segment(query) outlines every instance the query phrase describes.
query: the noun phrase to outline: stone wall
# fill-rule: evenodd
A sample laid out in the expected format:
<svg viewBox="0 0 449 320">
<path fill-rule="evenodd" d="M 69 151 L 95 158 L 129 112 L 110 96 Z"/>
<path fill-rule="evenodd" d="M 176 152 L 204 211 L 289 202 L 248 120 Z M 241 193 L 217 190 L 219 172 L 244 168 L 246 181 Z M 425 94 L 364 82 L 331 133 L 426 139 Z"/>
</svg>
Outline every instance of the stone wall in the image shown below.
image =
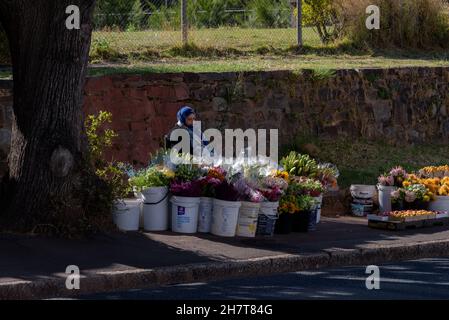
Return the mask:
<svg viewBox="0 0 449 320">
<path fill-rule="evenodd" d="M 341 70 L 333 74 L 325 74 L 312 71 L 294 72 L 287 71 L 234 73 L 115 75 L 89 78 L 85 88 L 85 114 L 92 114 L 104 109 L 113 113 L 112 127 L 119 135 L 112 156 L 118 160 L 139 164 L 147 163 L 149 153 L 161 146 L 163 135 L 174 125 L 178 108 L 183 105 L 190 105 L 198 109 L 204 128 L 280 128 L 280 143 L 287 143 L 298 134 L 308 134 L 320 136 L 333 136 L 364 137 L 368 139 L 381 139 L 394 144 L 427 142 L 436 139 L 449 142 L 449 67 L 436 68 L 416 68 Z M 6 89 L 0 89 L 0 128 L 4 142 L 8 136 L 6 132 L 10 125 L 8 107 L 11 103 Z"/>
</svg>

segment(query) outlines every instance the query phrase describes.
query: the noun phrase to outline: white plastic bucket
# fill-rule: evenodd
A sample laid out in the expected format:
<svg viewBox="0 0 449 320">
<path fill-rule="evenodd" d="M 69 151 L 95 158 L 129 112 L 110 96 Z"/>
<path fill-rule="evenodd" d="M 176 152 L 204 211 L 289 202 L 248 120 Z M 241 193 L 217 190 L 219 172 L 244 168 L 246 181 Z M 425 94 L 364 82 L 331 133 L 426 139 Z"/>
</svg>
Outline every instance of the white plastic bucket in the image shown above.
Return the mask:
<svg viewBox="0 0 449 320">
<path fill-rule="evenodd" d="M 436 196 L 436 198 L 435 200 L 430 202 L 429 205 L 429 210 L 434 211 L 444 211 L 449 212 L 449 196 Z"/>
<path fill-rule="evenodd" d="M 351 185 L 350 187 L 350 191 L 353 198 L 366 199 L 373 199 L 375 195 L 376 191 L 376 189 L 374 185 Z"/>
<path fill-rule="evenodd" d="M 256 235 L 258 218 L 239 218 L 238 222 L 236 235 L 242 237 L 255 237 Z"/>
<path fill-rule="evenodd" d="M 200 197 L 186 197 L 174 196 L 171 198 L 172 208 L 172 231 L 179 233 L 196 233 L 198 226 L 198 214 L 200 201 Z"/>
<path fill-rule="evenodd" d="M 154 187 L 142 191 L 143 209 L 143 222 L 144 230 L 149 231 L 164 231 L 168 229 L 168 187 Z"/>
<path fill-rule="evenodd" d="M 277 217 L 278 213 L 279 202 L 262 202 L 260 205 L 260 207 L 259 212 L 268 216 L 273 216 Z"/>
<path fill-rule="evenodd" d="M 239 215 L 236 235 L 244 237 L 255 237 L 257 229 L 257 223 L 259 212 L 260 207 L 260 203 L 248 202 L 241 202 L 241 206 L 239 209 Z"/>
<path fill-rule="evenodd" d="M 392 186 L 386 186 L 378 185 L 379 195 L 378 194 L 379 200 L 379 211 L 382 213 L 386 212 L 390 212 L 392 210 L 391 201 L 391 192 L 397 189 L 396 187 Z"/>
<path fill-rule="evenodd" d="M 323 198 L 323 195 L 318 196 L 320 197 L 314 197 L 314 199 L 316 202 L 316 211 L 317 209 L 316 223 L 319 223 L 321 218 L 321 210 Z"/>
<path fill-rule="evenodd" d="M 168 192 L 168 187 L 166 186 L 162 186 L 164 187 L 153 187 L 145 189 L 140 192 L 141 197 L 143 202 L 147 204 L 153 204 L 160 201 L 162 199 L 166 196 Z"/>
<path fill-rule="evenodd" d="M 138 199 L 130 199 L 128 200 L 124 200 L 116 203 L 115 208 L 112 215 L 113 217 L 113 221 L 120 230 L 125 231 L 139 231 L 139 226 L 141 214 L 141 206 L 142 202 Z"/>
<path fill-rule="evenodd" d="M 200 202 L 199 208 L 198 227 L 198 232 L 204 233 L 208 233 L 211 231 L 212 219 L 213 202 L 213 198 L 205 197 L 201 197 Z"/>
<path fill-rule="evenodd" d="M 217 199 L 214 199 L 213 204 L 212 224 L 211 229 L 211 233 L 215 235 L 226 237 L 234 237 L 236 233 L 237 223 L 238 222 L 239 210 L 241 203 L 237 201 L 225 201 Z"/>
</svg>

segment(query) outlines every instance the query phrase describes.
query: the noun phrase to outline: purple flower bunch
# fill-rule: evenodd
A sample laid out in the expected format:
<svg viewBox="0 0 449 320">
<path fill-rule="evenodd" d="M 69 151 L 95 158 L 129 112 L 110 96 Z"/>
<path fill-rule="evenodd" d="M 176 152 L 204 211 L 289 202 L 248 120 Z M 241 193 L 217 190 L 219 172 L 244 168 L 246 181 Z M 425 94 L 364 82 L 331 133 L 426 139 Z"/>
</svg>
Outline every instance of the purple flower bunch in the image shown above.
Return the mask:
<svg viewBox="0 0 449 320">
<path fill-rule="evenodd" d="M 215 188 L 223 182 L 219 179 L 215 177 L 208 175 L 202 177 L 198 180 L 202 190 L 202 196 L 205 197 L 214 197 L 215 195 Z"/>
<path fill-rule="evenodd" d="M 253 183 L 250 183 L 247 179 L 243 178 L 239 178 L 234 184 L 235 188 L 239 192 L 240 196 L 239 200 L 243 201 L 256 202 L 256 203 L 264 201 L 264 197 L 262 193 L 256 188 L 255 188 Z"/>
<path fill-rule="evenodd" d="M 262 179 L 261 187 L 259 189 L 266 201 L 272 202 L 276 202 L 279 201 L 284 192 L 288 187 L 288 182 L 283 179 L 279 177 L 267 176 Z"/>
<path fill-rule="evenodd" d="M 189 197 L 200 197 L 202 194 L 202 188 L 201 184 L 199 180 L 188 181 L 184 181 L 176 180 L 171 183 L 170 188 L 171 193 L 176 196 Z"/>
<path fill-rule="evenodd" d="M 220 200 L 227 201 L 239 201 L 240 198 L 240 194 L 236 187 L 231 183 L 226 180 L 225 180 L 219 184 L 215 189 L 215 198 Z"/>
</svg>

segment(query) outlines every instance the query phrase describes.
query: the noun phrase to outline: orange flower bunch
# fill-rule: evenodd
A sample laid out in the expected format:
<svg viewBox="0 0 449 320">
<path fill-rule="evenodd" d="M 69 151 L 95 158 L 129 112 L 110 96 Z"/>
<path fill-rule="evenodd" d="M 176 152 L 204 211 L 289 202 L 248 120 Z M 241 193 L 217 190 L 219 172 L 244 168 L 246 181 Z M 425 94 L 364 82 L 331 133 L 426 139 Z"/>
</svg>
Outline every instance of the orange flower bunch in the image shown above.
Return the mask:
<svg viewBox="0 0 449 320">
<path fill-rule="evenodd" d="M 416 175 L 412 174 L 403 182 L 403 187 L 407 187 L 413 184 L 421 184 L 425 186 L 429 191 L 431 197 L 434 198 L 435 195 L 440 196 L 449 196 L 449 177 L 445 177 L 441 178 L 437 177 L 431 178 L 420 178 Z"/>
</svg>

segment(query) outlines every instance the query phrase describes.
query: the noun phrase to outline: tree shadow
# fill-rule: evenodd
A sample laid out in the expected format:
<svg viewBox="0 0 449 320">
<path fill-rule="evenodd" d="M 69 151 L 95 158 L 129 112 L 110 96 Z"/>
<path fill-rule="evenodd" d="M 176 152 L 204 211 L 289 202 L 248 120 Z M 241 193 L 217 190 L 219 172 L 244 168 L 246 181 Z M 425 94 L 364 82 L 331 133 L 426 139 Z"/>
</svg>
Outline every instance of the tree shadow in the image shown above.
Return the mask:
<svg viewBox="0 0 449 320">
<path fill-rule="evenodd" d="M 84 271 L 90 273 L 104 269 L 111 271 L 116 271 L 134 269 L 147 269 L 191 263 L 212 261 L 206 257 L 198 255 L 192 252 L 171 247 L 161 242 L 152 240 L 142 233 L 134 232 L 95 236 L 93 239 L 72 240 L 49 238 L 38 236 L 8 235 L 0 233 L 0 282 L 9 279 L 19 279 L 26 280 L 49 277 L 64 273 L 68 265 L 77 265 L 83 274 Z"/>
<path fill-rule="evenodd" d="M 366 286 L 366 273 L 365 267 L 346 267 L 325 269 L 317 271 L 302 271 L 288 274 L 215 281 L 208 283 L 193 283 L 122 292 L 100 294 L 85 296 L 79 298 L 92 300 L 101 299 L 170 300 L 230 300 L 235 299 L 242 300 L 263 299 L 278 300 L 293 300 L 326 299 L 339 300 L 414 299 L 448 299 L 449 277 L 445 271 L 449 266 L 449 258 L 436 258 L 434 259 L 423 259 L 393 264 L 380 265 L 380 290 L 368 290 Z"/>
</svg>

